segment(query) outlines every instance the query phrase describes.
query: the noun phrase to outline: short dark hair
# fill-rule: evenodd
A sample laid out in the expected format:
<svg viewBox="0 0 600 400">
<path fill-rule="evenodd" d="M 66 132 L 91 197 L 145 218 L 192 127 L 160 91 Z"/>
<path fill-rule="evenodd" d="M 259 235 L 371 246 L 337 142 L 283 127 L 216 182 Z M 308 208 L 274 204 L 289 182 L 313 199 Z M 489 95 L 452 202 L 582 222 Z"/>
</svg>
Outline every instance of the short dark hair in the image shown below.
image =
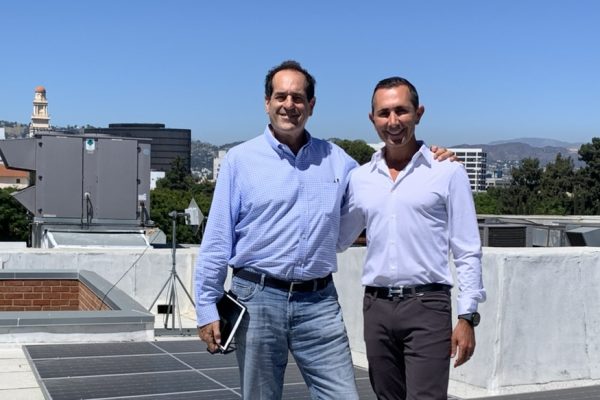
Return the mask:
<svg viewBox="0 0 600 400">
<path fill-rule="evenodd" d="M 410 92 L 411 98 L 411 102 L 416 111 L 419 106 L 419 98 L 418 93 L 414 85 L 406 79 L 398 76 L 394 76 L 382 80 L 378 82 L 373 91 L 371 103 L 372 105 L 372 111 L 374 111 L 374 105 L 373 103 L 375 94 L 377 90 L 385 88 L 386 89 L 393 88 L 399 86 L 407 86 Z"/>
<path fill-rule="evenodd" d="M 275 74 L 280 71 L 285 70 L 293 70 L 297 71 L 301 73 L 305 76 L 306 82 L 305 92 L 308 101 L 312 100 L 314 96 L 315 90 L 316 81 L 312 75 L 306 70 L 301 66 L 299 62 L 292 60 L 287 60 L 269 70 L 265 78 L 265 94 L 266 98 L 271 98 L 273 91 L 273 85 L 272 81 Z"/>
</svg>

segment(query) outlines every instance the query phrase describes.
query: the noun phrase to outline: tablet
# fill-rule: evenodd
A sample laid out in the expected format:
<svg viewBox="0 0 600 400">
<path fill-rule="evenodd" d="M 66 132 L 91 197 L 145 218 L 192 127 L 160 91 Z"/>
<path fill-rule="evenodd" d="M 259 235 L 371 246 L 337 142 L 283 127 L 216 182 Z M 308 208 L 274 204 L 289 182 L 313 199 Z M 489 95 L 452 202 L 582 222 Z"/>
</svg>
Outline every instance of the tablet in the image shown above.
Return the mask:
<svg viewBox="0 0 600 400">
<path fill-rule="evenodd" d="M 237 300 L 234 294 L 229 292 L 225 292 L 222 298 L 217 304 L 217 308 L 220 318 L 221 343 L 219 346 L 222 351 L 227 351 L 234 337 L 234 335 L 239 326 L 246 311 L 246 307 Z"/>
</svg>

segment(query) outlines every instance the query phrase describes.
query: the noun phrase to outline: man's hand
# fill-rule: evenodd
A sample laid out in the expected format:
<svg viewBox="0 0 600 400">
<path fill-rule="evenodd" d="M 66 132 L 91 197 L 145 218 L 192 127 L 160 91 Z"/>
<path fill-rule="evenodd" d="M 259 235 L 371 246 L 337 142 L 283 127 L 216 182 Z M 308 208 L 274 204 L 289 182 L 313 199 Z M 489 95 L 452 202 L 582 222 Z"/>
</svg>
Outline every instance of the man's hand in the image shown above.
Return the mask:
<svg viewBox="0 0 600 400">
<path fill-rule="evenodd" d="M 207 350 L 211 353 L 215 353 L 220 350 L 219 346 L 218 346 L 221 342 L 220 321 L 215 321 L 198 328 L 198 334 L 201 340 L 207 344 Z"/>
<path fill-rule="evenodd" d="M 473 354 L 475 349 L 475 337 L 474 328 L 465 320 L 459 319 L 453 332 L 451 341 L 452 343 L 451 358 L 457 357 L 454 364 L 455 368 L 463 364 L 469 360 Z"/>
<path fill-rule="evenodd" d="M 442 161 L 448 159 L 451 161 L 457 161 L 458 159 L 455 154 L 455 153 L 443 147 L 435 146 L 437 145 L 432 145 L 430 149 L 434 154 L 433 156 L 435 160 Z"/>
</svg>

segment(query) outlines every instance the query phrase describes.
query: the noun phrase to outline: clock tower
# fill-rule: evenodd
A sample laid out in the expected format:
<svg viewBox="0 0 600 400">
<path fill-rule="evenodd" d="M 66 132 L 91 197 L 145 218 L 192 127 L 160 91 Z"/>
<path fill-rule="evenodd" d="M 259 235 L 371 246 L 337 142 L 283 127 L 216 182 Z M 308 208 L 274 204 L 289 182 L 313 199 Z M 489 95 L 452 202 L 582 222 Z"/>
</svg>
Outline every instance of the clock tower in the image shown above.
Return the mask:
<svg viewBox="0 0 600 400">
<path fill-rule="evenodd" d="M 50 128 L 49 122 L 50 118 L 48 114 L 48 102 L 46 96 L 46 89 L 42 86 L 37 86 L 35 89 L 35 93 L 33 103 L 33 113 L 31 117 L 30 132 L 31 137 L 36 131 L 43 130 L 49 130 Z"/>
</svg>

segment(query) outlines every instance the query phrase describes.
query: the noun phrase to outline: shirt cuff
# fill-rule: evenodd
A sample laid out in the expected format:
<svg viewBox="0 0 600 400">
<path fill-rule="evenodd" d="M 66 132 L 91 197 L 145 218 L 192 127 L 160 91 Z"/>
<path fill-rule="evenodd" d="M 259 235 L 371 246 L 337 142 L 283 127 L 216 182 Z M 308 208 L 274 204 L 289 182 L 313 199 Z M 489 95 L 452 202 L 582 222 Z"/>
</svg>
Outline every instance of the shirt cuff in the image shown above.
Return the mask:
<svg viewBox="0 0 600 400">
<path fill-rule="evenodd" d="M 197 315 L 197 327 L 201 327 L 215 321 L 218 321 L 220 318 L 215 304 L 211 304 L 209 305 L 201 306 L 197 306 L 196 317 Z"/>
</svg>

